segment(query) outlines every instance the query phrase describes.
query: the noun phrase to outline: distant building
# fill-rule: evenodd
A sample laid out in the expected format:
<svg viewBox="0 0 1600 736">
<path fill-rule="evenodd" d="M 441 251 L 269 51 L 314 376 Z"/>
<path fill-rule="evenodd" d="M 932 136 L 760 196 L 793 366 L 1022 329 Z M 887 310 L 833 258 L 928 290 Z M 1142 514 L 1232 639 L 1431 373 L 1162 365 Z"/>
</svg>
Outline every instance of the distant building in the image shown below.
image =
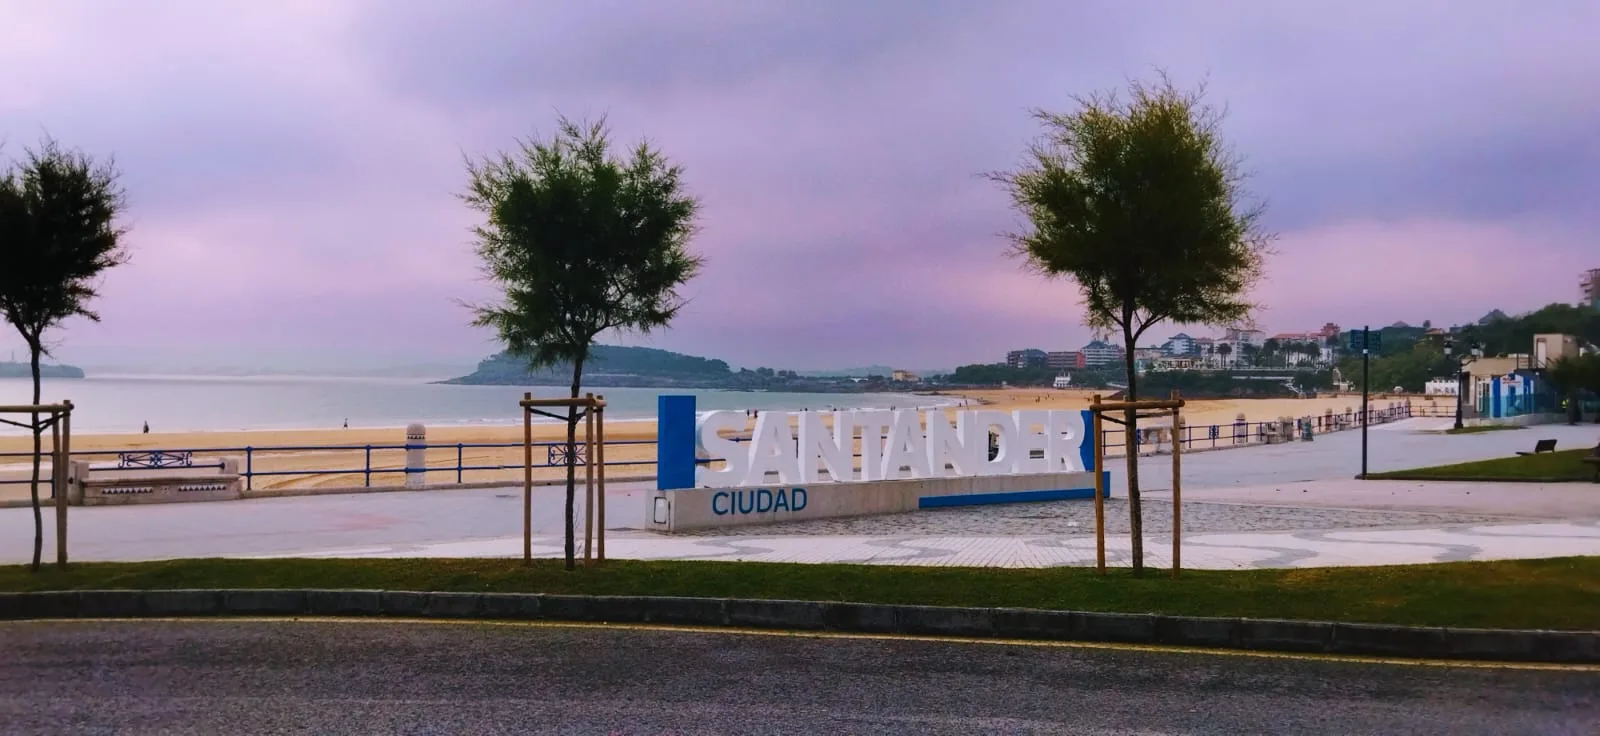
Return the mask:
<svg viewBox="0 0 1600 736">
<path fill-rule="evenodd" d="M 1571 335 L 1555 334 L 1535 334 L 1534 339 L 1532 368 L 1539 369 L 1547 367 L 1549 363 L 1564 357 L 1576 357 L 1580 352 L 1577 338 Z"/>
<path fill-rule="evenodd" d="M 1080 351 L 1052 351 L 1047 354 L 1046 367 L 1055 370 L 1065 370 L 1080 369 L 1085 367 L 1086 361 L 1084 353 Z"/>
<path fill-rule="evenodd" d="M 1265 333 L 1260 330 L 1248 328 L 1230 328 L 1225 331 L 1223 341 L 1233 344 L 1237 348 L 1244 345 L 1254 345 L 1259 346 L 1265 339 Z"/>
<path fill-rule="evenodd" d="M 1067 375 L 1060 375 L 1055 378 L 1053 384 L 1053 388 L 1058 389 L 1066 389 L 1071 387 L 1071 378 Z"/>
<path fill-rule="evenodd" d="M 1193 338 L 1185 333 L 1179 333 L 1170 337 L 1162 347 L 1163 353 L 1168 356 L 1176 356 L 1189 355 L 1195 353 L 1195 343 Z"/>
<path fill-rule="evenodd" d="M 1086 367 L 1094 367 L 1122 363 L 1124 356 L 1124 352 L 1122 348 L 1100 340 L 1094 340 L 1084 346 L 1081 351 Z"/>
<path fill-rule="evenodd" d="M 892 370 L 891 376 L 891 380 L 895 382 L 915 383 L 920 382 L 920 378 L 917 374 L 904 370 Z"/>
<path fill-rule="evenodd" d="M 1585 299 L 1592 308 L 1600 311 L 1600 268 L 1588 270 L 1586 275 L 1582 283 L 1583 294 Z"/>
<path fill-rule="evenodd" d="M 1024 349 L 1007 352 L 1006 365 L 1015 368 L 1046 368 L 1048 357 L 1045 351 L 1037 349 Z"/>
</svg>

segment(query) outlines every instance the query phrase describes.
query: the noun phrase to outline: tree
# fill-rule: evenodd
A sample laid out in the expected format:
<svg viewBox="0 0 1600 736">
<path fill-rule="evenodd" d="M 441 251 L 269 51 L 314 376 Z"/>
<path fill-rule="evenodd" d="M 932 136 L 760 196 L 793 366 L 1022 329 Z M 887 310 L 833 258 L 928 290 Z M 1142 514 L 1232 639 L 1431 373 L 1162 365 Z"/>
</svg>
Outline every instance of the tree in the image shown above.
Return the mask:
<svg viewBox="0 0 1600 736">
<path fill-rule="evenodd" d="M 33 405 L 41 403 L 41 357 L 51 353 L 46 333 L 71 317 L 100 320 L 88 304 L 97 296 L 98 280 L 104 271 L 128 260 L 120 241 L 125 232 L 116 222 L 126 203 L 113 162 L 98 163 L 84 153 L 64 148 L 48 138 L 0 173 L 0 311 L 29 348 Z M 43 529 L 39 492 L 43 432 L 46 428 L 37 412 L 31 415 L 33 454 L 30 494 L 35 529 L 32 568 L 36 572 L 41 564 Z"/>
<path fill-rule="evenodd" d="M 1568 407 L 1568 423 L 1575 425 L 1582 421 L 1581 410 L 1582 392 L 1586 389 L 1590 379 L 1589 373 L 1600 369 L 1600 360 L 1593 356 L 1563 356 L 1549 363 L 1545 369 L 1545 378 L 1555 389 L 1560 398 L 1565 399 Z"/>
<path fill-rule="evenodd" d="M 1228 366 L 1228 358 L 1232 351 L 1232 346 L 1227 343 L 1221 343 L 1216 346 L 1216 352 L 1220 357 L 1223 368 Z"/>
<path fill-rule="evenodd" d="M 469 187 L 461 198 L 486 219 L 473 229 L 485 275 L 504 292 L 499 304 L 473 306 L 476 326 L 493 327 L 508 352 L 526 359 L 531 370 L 562 363 L 571 366 L 571 398 L 579 398 L 585 362 L 598 335 L 615 331 L 645 333 L 668 325 L 684 304 L 677 289 L 695 275 L 703 262 L 688 250 L 699 203 L 683 189 L 681 168 L 644 142 L 625 159 L 613 157 L 605 121 L 579 124 L 562 118 L 552 139 L 523 141 L 516 152 L 468 163 Z M 576 431 L 581 417 L 574 406 L 567 412 L 566 567 L 572 570 L 575 556 L 574 519 Z"/>
<path fill-rule="evenodd" d="M 1203 103 L 1204 91 L 1182 92 L 1163 74 L 1155 84 L 1132 82 L 1126 102 L 1113 91 L 1076 98 L 1076 110 L 1066 115 L 1039 110 L 1033 114 L 1046 130 L 1041 140 L 1030 147 L 1022 168 L 993 175 L 1011 194 L 1015 208 L 1032 227 L 1009 236 L 1013 252 L 1046 277 L 1070 277 L 1082 290 L 1089 326 L 1122 332 L 1128 400 L 1138 399 L 1134 353 L 1139 337 L 1160 322 L 1230 326 L 1246 322 L 1254 307 L 1243 296 L 1258 279 L 1272 238 L 1258 229 L 1263 207 L 1246 203 L 1239 161 L 1221 138 L 1221 113 Z M 1124 415 L 1134 571 L 1142 574 L 1143 553 L 1134 410 Z"/>
</svg>

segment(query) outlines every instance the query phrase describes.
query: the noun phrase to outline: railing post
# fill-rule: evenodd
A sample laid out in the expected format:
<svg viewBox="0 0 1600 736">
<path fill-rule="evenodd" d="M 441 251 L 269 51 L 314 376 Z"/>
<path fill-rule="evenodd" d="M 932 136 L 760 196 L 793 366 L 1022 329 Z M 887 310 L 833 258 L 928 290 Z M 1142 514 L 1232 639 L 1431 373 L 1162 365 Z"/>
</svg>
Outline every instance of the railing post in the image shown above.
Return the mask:
<svg viewBox="0 0 1600 736">
<path fill-rule="evenodd" d="M 372 446 L 369 444 L 365 446 L 364 475 L 364 487 L 371 487 L 371 462 Z"/>
<path fill-rule="evenodd" d="M 253 448 L 249 446 L 244 447 L 245 457 L 245 477 L 246 489 L 253 489 Z"/>
<path fill-rule="evenodd" d="M 419 489 L 424 485 L 426 468 L 425 426 L 420 423 L 411 423 L 406 430 L 405 459 L 405 488 Z"/>
<path fill-rule="evenodd" d="M 463 483 L 463 467 L 464 463 L 463 456 L 464 443 L 457 443 L 457 463 L 456 467 L 457 475 L 457 485 Z"/>
</svg>

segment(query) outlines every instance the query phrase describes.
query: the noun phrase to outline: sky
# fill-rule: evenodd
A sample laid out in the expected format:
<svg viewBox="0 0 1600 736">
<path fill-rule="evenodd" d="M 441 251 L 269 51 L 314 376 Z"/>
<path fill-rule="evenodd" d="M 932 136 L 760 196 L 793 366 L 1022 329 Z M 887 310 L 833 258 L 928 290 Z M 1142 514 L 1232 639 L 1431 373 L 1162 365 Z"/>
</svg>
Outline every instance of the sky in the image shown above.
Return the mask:
<svg viewBox="0 0 1600 736">
<path fill-rule="evenodd" d="M 69 322 L 55 334 L 57 356 L 86 363 L 305 366 L 477 360 L 498 348 L 460 303 L 493 300 L 471 248 L 475 214 L 455 198 L 466 183 L 464 157 L 490 154 L 552 131 L 557 117 L 606 118 L 622 149 L 647 139 L 680 165 L 703 210 L 693 245 L 707 266 L 683 291 L 690 303 L 670 329 L 632 343 L 721 358 L 735 365 L 811 370 L 875 364 L 922 368 L 997 361 L 1011 348 L 1072 349 L 1090 338 L 1074 284 L 1041 279 L 1007 256 L 1003 233 L 1021 225 L 987 172 L 1014 168 L 1040 131 L 1029 110 L 1072 111 L 1074 97 L 1165 72 L 1228 111 L 1223 130 L 1251 173 L 1249 189 L 1267 204 L 1266 227 L 1279 235 L 1266 277 L 1253 294 L 1268 332 L 1430 320 L 1443 325 L 1577 298 L 1580 272 L 1600 265 L 1600 6 L 1591 0 L 1475 1 L 984 0 L 649 0 L 165 1 L 0 0 L 0 161 L 48 136 L 99 157 L 114 156 L 128 193 L 129 263 L 106 274 L 97 303 L 101 323 Z"/>
</svg>

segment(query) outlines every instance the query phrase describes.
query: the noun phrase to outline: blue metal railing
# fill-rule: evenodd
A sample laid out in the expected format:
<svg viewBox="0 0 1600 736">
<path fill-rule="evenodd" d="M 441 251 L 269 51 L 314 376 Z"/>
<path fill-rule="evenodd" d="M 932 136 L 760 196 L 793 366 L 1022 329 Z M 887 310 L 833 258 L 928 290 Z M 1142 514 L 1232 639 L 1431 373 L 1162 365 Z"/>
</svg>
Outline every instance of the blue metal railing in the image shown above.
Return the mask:
<svg viewBox="0 0 1600 736">
<path fill-rule="evenodd" d="M 1264 442 L 1280 425 L 1279 421 L 1261 422 L 1236 422 L 1232 424 L 1183 426 L 1179 439 L 1184 449 L 1212 448 Z M 1346 429 L 1355 429 L 1361 427 L 1361 411 L 1294 419 L 1294 436 L 1299 438 L 1309 424 L 1314 436 Z M 1369 426 L 1394 421 L 1413 416 L 1411 409 L 1407 404 L 1391 409 L 1371 409 L 1367 410 Z M 1111 428 L 1102 430 L 1103 445 L 1108 449 L 1125 447 L 1126 428 Z M 1156 444 L 1160 428 L 1139 428 L 1138 445 Z"/>
<path fill-rule="evenodd" d="M 522 442 L 407 444 L 402 443 L 384 444 L 253 446 L 169 449 L 107 450 L 73 451 L 72 459 L 105 460 L 92 468 L 98 472 L 126 472 L 181 469 L 219 469 L 224 466 L 219 456 L 242 456 L 240 474 L 250 489 L 255 478 L 362 475 L 364 487 L 371 487 L 374 476 L 407 473 L 402 454 L 398 462 L 373 464 L 374 452 L 404 453 L 407 449 L 424 449 L 427 472 L 454 472 L 457 484 L 465 482 L 467 472 L 494 472 L 523 469 L 523 464 L 468 464 L 466 456 L 469 450 L 523 448 Z M 1263 442 L 1276 422 L 1238 422 L 1233 424 L 1184 426 L 1179 438 L 1185 449 L 1240 445 Z M 361 452 L 361 466 L 330 469 L 265 470 L 254 467 L 260 457 L 297 453 L 348 453 Z M 1310 417 L 1309 422 L 1314 434 L 1360 427 L 1360 412 Z M 533 442 L 534 449 L 544 448 L 542 459 L 536 451 L 534 469 L 566 467 L 564 441 Z M 1410 406 L 1403 406 L 1393 409 L 1369 410 L 1369 423 L 1377 424 L 1413 416 Z M 1124 447 L 1125 428 L 1109 428 L 1102 431 L 1102 444 L 1109 450 Z M 654 466 L 655 459 L 606 459 L 605 467 Z M 655 440 L 608 440 L 607 447 L 654 446 Z M 1140 428 L 1140 445 L 1154 444 L 1157 435 L 1155 428 Z M 438 452 L 454 450 L 454 464 L 440 464 L 434 457 Z M 7 458 L 31 459 L 32 452 L 0 452 L 0 464 Z M 0 479 L 0 485 L 30 483 L 30 478 Z M 580 447 L 576 465 L 583 466 L 586 461 Z M 1295 428 L 1297 437 L 1305 427 L 1297 418 Z M 749 437 L 737 437 L 736 442 L 749 442 Z M 195 455 L 207 456 L 202 462 L 196 462 Z M 712 461 L 698 458 L 697 463 L 707 464 Z M 40 480 L 48 484 L 47 473 Z"/>
<path fill-rule="evenodd" d="M 407 472 L 403 458 L 393 467 L 388 463 L 373 464 L 373 452 L 403 452 L 409 449 L 423 449 L 426 455 L 454 449 L 454 464 L 441 465 L 430 456 L 424 468 L 427 472 L 455 472 L 457 483 L 463 483 L 467 472 L 519 470 L 524 467 L 522 462 L 511 464 L 468 464 L 466 455 L 469 450 L 524 448 L 521 442 L 453 443 L 412 445 L 403 444 L 247 446 L 174 449 L 107 450 L 74 451 L 69 454 L 75 460 L 107 459 L 108 463 L 91 466 L 97 472 L 132 472 L 158 470 L 223 468 L 222 460 L 166 464 L 158 458 L 203 454 L 209 456 L 242 455 L 243 463 L 240 472 L 248 490 L 256 477 L 298 477 L 361 474 L 364 487 L 372 487 L 373 476 Z M 361 452 L 363 460 L 360 468 L 263 470 L 255 467 L 256 461 L 264 456 L 298 453 L 330 453 L 335 452 Z M 534 449 L 544 448 L 543 463 L 536 452 L 534 468 L 565 467 L 565 441 L 533 442 Z M 604 464 L 608 467 L 623 467 L 655 464 L 655 460 L 608 459 Z M 655 445 L 655 440 L 608 440 L 606 446 Z M 32 452 L 0 452 L 0 463 L 6 458 L 32 459 Z M 0 479 L 0 485 L 31 483 L 29 478 Z M 136 456 L 152 456 L 159 459 L 146 463 L 128 460 Z M 586 462 L 580 447 L 576 464 L 581 467 Z M 43 475 L 40 482 L 48 483 L 48 475 Z"/>
</svg>

